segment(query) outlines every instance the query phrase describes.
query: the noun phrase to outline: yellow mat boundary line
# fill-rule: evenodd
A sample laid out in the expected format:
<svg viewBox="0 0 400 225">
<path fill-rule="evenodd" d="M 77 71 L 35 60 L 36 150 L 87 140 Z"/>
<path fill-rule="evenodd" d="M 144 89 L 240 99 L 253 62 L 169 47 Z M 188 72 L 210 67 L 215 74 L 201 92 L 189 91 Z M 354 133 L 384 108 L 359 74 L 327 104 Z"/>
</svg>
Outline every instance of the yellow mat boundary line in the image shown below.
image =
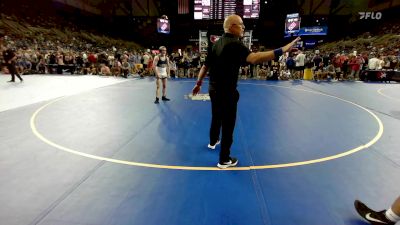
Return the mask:
<svg viewBox="0 0 400 225">
<path fill-rule="evenodd" d="M 392 89 L 396 87 L 384 87 L 386 88 L 381 88 L 377 90 L 378 94 L 379 94 L 389 99 L 397 101 L 400 101 L 400 99 L 398 98 L 393 97 L 383 93 L 383 90 Z"/>
<path fill-rule="evenodd" d="M 379 128 L 375 137 L 365 144 L 338 154 L 326 157 L 311 160 L 280 164 L 276 164 L 242 167 L 235 167 L 224 169 L 222 170 L 231 170 L 240 171 L 283 168 L 314 164 L 344 157 L 370 147 L 378 141 L 383 134 L 384 128 L 383 124 L 377 115 L 376 115 L 371 111 L 362 106 L 350 101 L 331 95 L 310 90 L 288 87 L 278 85 L 243 83 L 244 84 L 278 87 L 313 93 L 330 97 L 340 100 L 353 105 L 366 111 L 377 121 Z M 60 150 L 77 155 L 92 159 L 121 164 L 125 165 L 142 167 L 163 169 L 180 170 L 214 171 L 221 171 L 221 169 L 214 167 L 196 167 L 188 166 L 166 165 L 136 162 L 121 160 L 94 155 L 75 150 L 55 143 L 48 139 L 39 132 L 36 127 L 36 118 L 41 111 L 52 104 L 66 98 L 66 96 L 64 97 L 58 98 L 42 106 L 33 113 L 30 119 L 30 126 L 33 133 L 36 137 L 45 143 Z"/>
</svg>

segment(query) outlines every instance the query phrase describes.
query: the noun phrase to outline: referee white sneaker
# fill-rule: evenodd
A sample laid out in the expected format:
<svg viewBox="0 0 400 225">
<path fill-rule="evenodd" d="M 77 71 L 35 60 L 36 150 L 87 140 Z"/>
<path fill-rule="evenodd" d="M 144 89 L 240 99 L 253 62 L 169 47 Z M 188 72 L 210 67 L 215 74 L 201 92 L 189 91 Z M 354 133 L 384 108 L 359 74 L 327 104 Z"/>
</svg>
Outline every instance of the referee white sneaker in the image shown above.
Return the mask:
<svg viewBox="0 0 400 225">
<path fill-rule="evenodd" d="M 208 146 L 207 147 L 213 150 L 215 150 L 216 146 L 220 144 L 220 140 L 218 140 L 214 145 L 208 144 Z"/>
</svg>

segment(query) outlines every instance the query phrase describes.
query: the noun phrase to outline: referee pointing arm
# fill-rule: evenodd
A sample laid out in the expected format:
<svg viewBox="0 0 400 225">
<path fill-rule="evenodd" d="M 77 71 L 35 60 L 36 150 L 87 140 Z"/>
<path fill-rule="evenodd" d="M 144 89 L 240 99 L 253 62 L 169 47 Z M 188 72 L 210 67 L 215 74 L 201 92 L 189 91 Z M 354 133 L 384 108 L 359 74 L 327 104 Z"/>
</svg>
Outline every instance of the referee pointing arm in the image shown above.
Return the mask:
<svg viewBox="0 0 400 225">
<path fill-rule="evenodd" d="M 207 57 L 205 64 L 201 67 L 196 84 L 191 92 L 194 95 L 199 94 L 203 79 L 208 71 L 209 73 L 209 94 L 211 99 L 212 117 L 210 131 L 210 141 L 208 147 L 215 150 L 216 145 L 221 143 L 221 149 L 219 159 L 218 167 L 222 169 L 238 165 L 238 160 L 230 156 L 230 149 L 233 142 L 233 133 L 235 125 L 237 108 L 237 103 L 239 99 L 239 93 L 237 89 L 238 74 L 240 66 L 247 63 L 256 64 L 278 58 L 285 52 L 289 51 L 300 38 L 297 38 L 283 47 L 270 51 L 253 53 L 239 40 L 243 35 L 245 27 L 240 16 L 236 15 L 230 15 L 225 20 L 223 25 L 224 33 L 222 37 L 214 43 L 211 51 Z M 220 142 L 220 132 L 222 128 L 222 136 Z"/>
</svg>

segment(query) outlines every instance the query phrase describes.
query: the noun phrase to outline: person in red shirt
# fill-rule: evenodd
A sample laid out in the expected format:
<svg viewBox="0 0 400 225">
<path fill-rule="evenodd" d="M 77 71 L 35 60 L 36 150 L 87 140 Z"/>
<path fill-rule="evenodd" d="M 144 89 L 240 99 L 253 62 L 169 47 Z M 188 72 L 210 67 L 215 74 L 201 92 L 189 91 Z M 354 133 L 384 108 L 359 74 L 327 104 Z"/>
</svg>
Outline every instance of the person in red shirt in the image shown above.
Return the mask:
<svg viewBox="0 0 400 225">
<path fill-rule="evenodd" d="M 95 64 L 97 62 L 97 58 L 95 54 L 91 53 L 90 53 L 88 57 L 88 61 L 92 64 Z"/>
<path fill-rule="evenodd" d="M 350 79 L 353 79 L 358 80 L 359 78 L 359 74 L 362 62 L 362 57 L 360 55 L 356 56 L 351 54 L 349 62 L 349 66 L 351 70 Z"/>
</svg>

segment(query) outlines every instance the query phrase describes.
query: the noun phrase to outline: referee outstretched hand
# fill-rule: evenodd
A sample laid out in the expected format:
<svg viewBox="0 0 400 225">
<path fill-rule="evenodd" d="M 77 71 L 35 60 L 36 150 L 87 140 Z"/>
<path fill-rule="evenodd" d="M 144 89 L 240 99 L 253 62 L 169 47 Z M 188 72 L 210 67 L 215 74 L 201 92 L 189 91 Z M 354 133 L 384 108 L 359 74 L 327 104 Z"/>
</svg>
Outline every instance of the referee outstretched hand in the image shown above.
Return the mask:
<svg viewBox="0 0 400 225">
<path fill-rule="evenodd" d="M 292 47 L 297 43 L 297 42 L 301 40 L 301 39 L 302 38 L 298 37 L 291 42 L 283 47 L 282 46 L 282 51 L 285 52 L 287 52 L 293 50 L 298 50 Z"/>
</svg>

